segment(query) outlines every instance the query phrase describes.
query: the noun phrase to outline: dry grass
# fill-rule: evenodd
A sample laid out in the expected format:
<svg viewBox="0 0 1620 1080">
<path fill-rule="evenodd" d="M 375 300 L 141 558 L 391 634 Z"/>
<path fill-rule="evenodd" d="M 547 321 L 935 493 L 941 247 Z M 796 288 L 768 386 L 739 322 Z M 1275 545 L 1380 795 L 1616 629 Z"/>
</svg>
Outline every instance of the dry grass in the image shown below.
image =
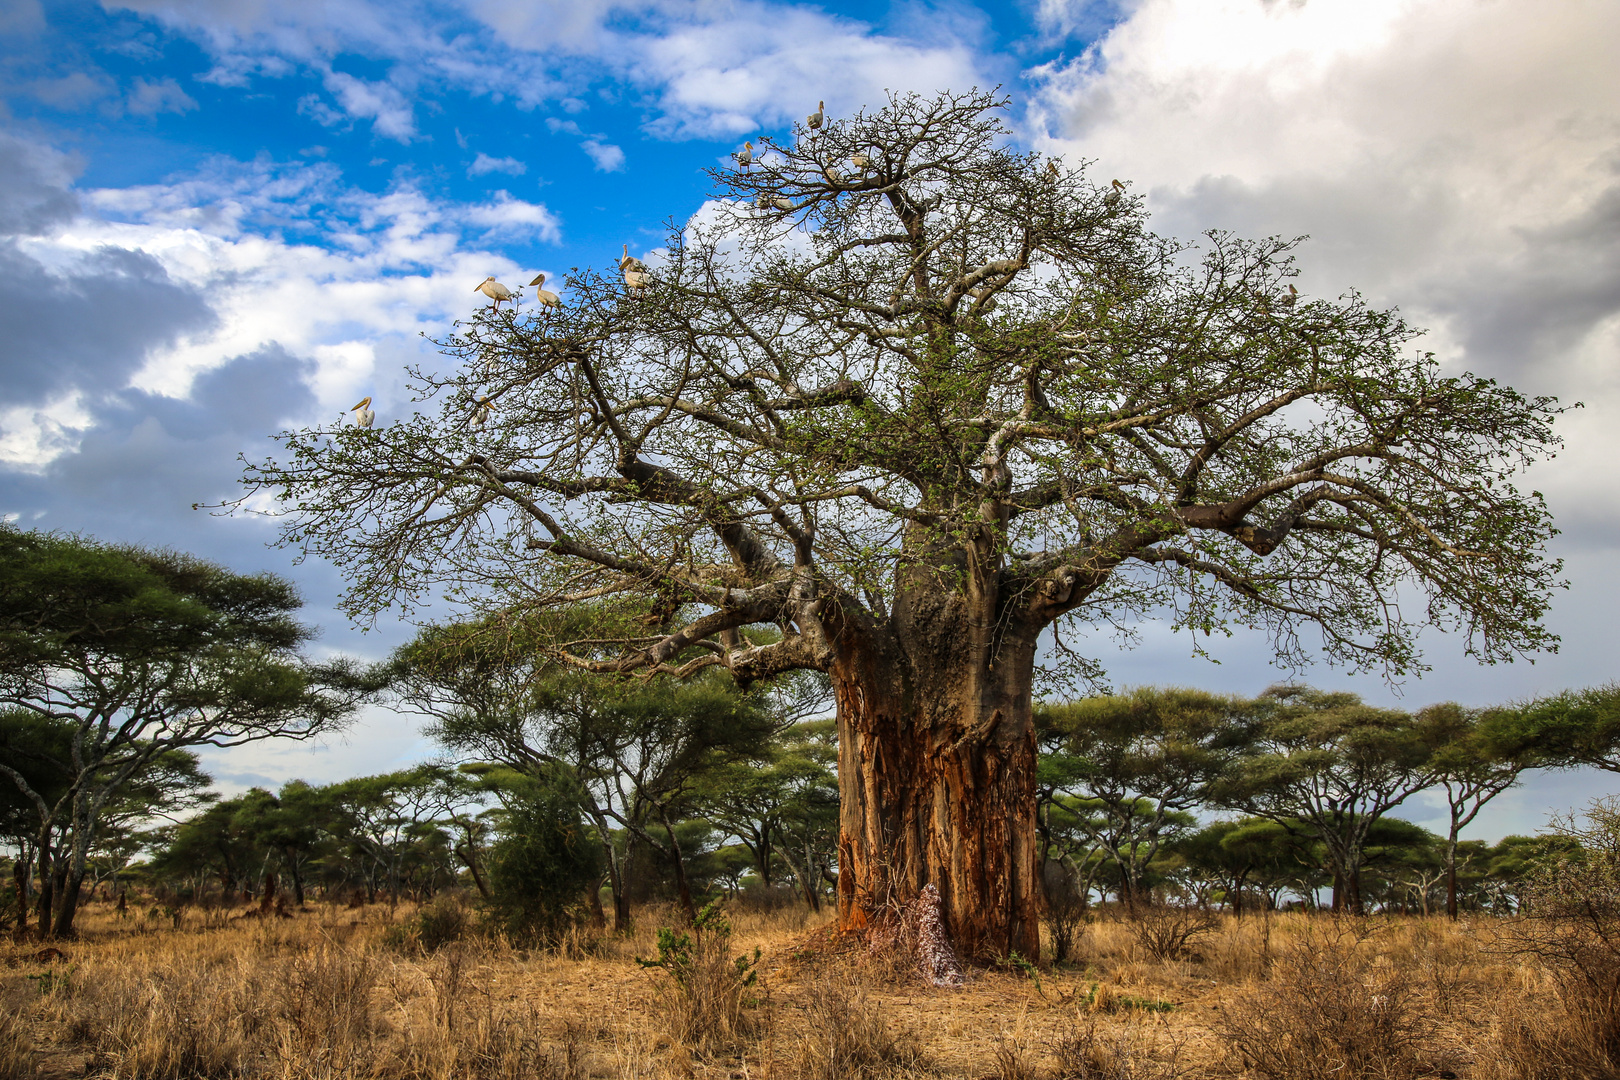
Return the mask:
<svg viewBox="0 0 1620 1080">
<path fill-rule="evenodd" d="M 801 911 L 733 913 L 730 937 L 699 953 L 684 988 L 665 971 L 641 969 L 635 959 L 656 957 L 660 912 L 639 912 L 638 931 L 627 938 L 578 934 L 554 952 L 530 952 L 483 939 L 448 940 L 432 950 L 397 927 L 423 925 L 412 909 L 316 907 L 287 919 L 239 919 L 226 912 L 165 912 L 122 920 L 94 905 L 63 962 L 36 962 L 37 945 L 14 945 L 0 974 L 0 1077 L 237 1078 L 244 1080 L 765 1080 L 896 1080 L 942 1076 L 974 1080 L 1183 1080 L 1454 1076 L 1495 1080 L 1598 1076 L 1557 971 L 1511 951 L 1510 924 L 1412 919 L 1352 923 L 1295 914 L 1218 919 L 1180 948 L 1163 948 L 1155 929 L 1096 912 L 1071 941 L 1072 962 L 1048 966 L 1036 980 L 1017 970 L 976 970 L 964 988 L 936 989 L 839 944 Z M 762 949 L 756 985 L 740 984 L 733 960 Z"/>
</svg>

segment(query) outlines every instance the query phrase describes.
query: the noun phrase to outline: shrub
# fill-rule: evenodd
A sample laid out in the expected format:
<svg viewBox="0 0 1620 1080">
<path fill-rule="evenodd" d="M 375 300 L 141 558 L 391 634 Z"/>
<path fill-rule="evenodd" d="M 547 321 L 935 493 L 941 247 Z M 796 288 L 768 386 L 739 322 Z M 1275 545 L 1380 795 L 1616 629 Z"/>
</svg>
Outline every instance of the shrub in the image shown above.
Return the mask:
<svg viewBox="0 0 1620 1080">
<path fill-rule="evenodd" d="M 1523 1064 L 1517 1071 L 1522 1076 L 1611 1077 L 1620 1072 L 1620 798 L 1612 797 L 1593 802 L 1582 820 L 1554 819 L 1553 830 L 1572 843 L 1529 868 L 1523 887 L 1525 914 L 1504 935 L 1511 953 L 1537 959 L 1553 976 L 1562 1021 L 1533 1023 L 1524 1017 L 1510 1018 L 1503 1030 L 1503 1051 Z"/>
<path fill-rule="evenodd" d="M 724 1049 L 753 1034 L 756 1026 L 747 1011 L 755 1003 L 750 993 L 757 980 L 756 965 L 760 954 L 732 956 L 730 952 L 731 929 L 717 900 L 701 908 L 689 932 L 660 928 L 657 939 L 658 957 L 652 960 L 636 958 L 641 967 L 662 970 L 670 977 L 663 987 L 659 1004 L 674 1038 L 702 1054 Z"/>
<path fill-rule="evenodd" d="M 507 799 L 506 836 L 495 845 L 489 860 L 490 911 L 495 925 L 514 941 L 552 945 L 583 915 L 582 898 L 585 890 L 599 879 L 601 854 L 598 845 L 587 835 L 573 778 L 559 775 L 543 778 Z"/>
<path fill-rule="evenodd" d="M 461 897 L 451 893 L 441 893 L 411 917 L 388 928 L 383 937 L 384 944 L 404 952 L 434 953 L 450 944 L 464 940 L 472 930 L 472 921 Z"/>
<path fill-rule="evenodd" d="M 1156 960 L 1166 962 L 1187 959 L 1192 955 L 1192 945 L 1195 940 L 1214 931 L 1218 924 L 1214 916 L 1197 908 L 1163 905 L 1154 905 L 1139 908 L 1130 924 L 1132 934 L 1138 946 Z"/>
<path fill-rule="evenodd" d="M 1088 918 L 1087 897 L 1066 881 L 1052 890 L 1047 903 L 1046 920 L 1052 948 L 1052 960 L 1062 963 L 1071 959 L 1079 935 Z"/>
<path fill-rule="evenodd" d="M 1242 1057 L 1244 1066 L 1267 1080 L 1306 1080 L 1405 1077 L 1413 1075 L 1434 1026 L 1419 1006 L 1408 968 L 1376 955 L 1370 944 L 1375 928 L 1361 921 L 1344 920 L 1312 928 L 1275 960 L 1270 981 L 1220 1011 L 1214 1029 Z"/>
<path fill-rule="evenodd" d="M 1056 1066 L 1055 1080 L 1177 1080 L 1188 1072 L 1180 1059 L 1185 1043 L 1183 1039 L 1160 1034 L 1164 1028 L 1150 1028 L 1144 1024 L 1133 1024 L 1109 1031 L 1100 1031 L 1095 1020 L 1059 1038 L 1052 1048 Z"/>
<path fill-rule="evenodd" d="M 804 999 L 806 1016 L 796 1058 L 800 1080 L 862 1080 L 927 1072 L 927 1066 L 918 1041 L 911 1031 L 891 1028 L 884 1009 L 874 1005 L 853 981 L 823 978 L 810 985 Z"/>
</svg>

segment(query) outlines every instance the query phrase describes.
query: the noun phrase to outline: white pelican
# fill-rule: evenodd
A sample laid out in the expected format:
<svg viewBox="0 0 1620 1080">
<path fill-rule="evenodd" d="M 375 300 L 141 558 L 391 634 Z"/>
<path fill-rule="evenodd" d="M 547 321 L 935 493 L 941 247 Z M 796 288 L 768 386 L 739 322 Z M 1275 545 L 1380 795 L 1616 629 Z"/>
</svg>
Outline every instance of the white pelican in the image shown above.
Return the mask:
<svg viewBox="0 0 1620 1080">
<path fill-rule="evenodd" d="M 478 398 L 468 423 L 471 429 L 477 431 L 482 430 L 493 411 L 493 404 L 487 396 Z"/>
<path fill-rule="evenodd" d="M 1111 190 L 1105 195 L 1104 202 L 1106 206 L 1111 207 L 1115 206 L 1120 200 L 1125 190 L 1124 186 L 1119 180 L 1115 179 L 1111 183 Z"/>
<path fill-rule="evenodd" d="M 626 243 L 623 247 L 623 255 L 616 261 L 621 270 L 632 270 L 646 271 L 646 266 L 642 261 L 635 257 L 629 255 L 628 250 L 628 246 Z"/>
<path fill-rule="evenodd" d="M 474 292 L 481 292 L 492 299 L 494 308 L 498 308 L 499 303 L 504 300 L 511 301 L 515 295 L 505 286 L 497 281 L 493 276 L 489 276 L 475 288 Z"/>
<path fill-rule="evenodd" d="M 839 170 L 833 165 L 827 165 L 824 170 L 824 174 L 829 182 L 836 185 L 843 183 L 843 177 Z"/>
<path fill-rule="evenodd" d="M 823 124 L 824 120 L 824 101 L 818 101 L 818 110 L 813 114 L 808 117 L 806 122 L 808 127 L 811 131 L 819 131 Z"/>
<path fill-rule="evenodd" d="M 1287 309 L 1291 309 L 1295 306 L 1299 294 L 1297 289 L 1292 283 L 1288 287 L 1289 291 L 1287 296 L 1283 297 L 1281 301 L 1283 307 Z"/>
<path fill-rule="evenodd" d="M 624 253 L 618 261 L 626 287 L 632 296 L 638 296 L 648 283 L 649 275 L 645 264 L 637 258 L 629 255 L 627 243 L 623 248 Z"/>
<path fill-rule="evenodd" d="M 743 149 L 736 154 L 736 159 L 744 171 L 748 170 L 754 159 L 753 151 L 751 141 L 745 141 Z"/>
<path fill-rule="evenodd" d="M 795 209 L 795 205 L 791 200 L 780 196 L 770 199 L 770 205 L 779 210 L 784 211 L 791 211 Z"/>
<path fill-rule="evenodd" d="M 542 289 L 547 275 L 541 272 L 528 284 L 537 288 L 536 299 L 544 308 L 556 308 L 560 306 L 560 298 L 556 293 Z"/>
<path fill-rule="evenodd" d="M 354 414 L 356 426 L 360 428 L 371 428 L 375 419 L 375 412 L 369 408 L 372 400 L 371 396 L 366 396 L 348 411 Z"/>
<path fill-rule="evenodd" d="M 849 160 L 852 166 L 859 172 L 864 172 L 871 164 L 870 159 L 863 153 L 856 152 Z"/>
</svg>

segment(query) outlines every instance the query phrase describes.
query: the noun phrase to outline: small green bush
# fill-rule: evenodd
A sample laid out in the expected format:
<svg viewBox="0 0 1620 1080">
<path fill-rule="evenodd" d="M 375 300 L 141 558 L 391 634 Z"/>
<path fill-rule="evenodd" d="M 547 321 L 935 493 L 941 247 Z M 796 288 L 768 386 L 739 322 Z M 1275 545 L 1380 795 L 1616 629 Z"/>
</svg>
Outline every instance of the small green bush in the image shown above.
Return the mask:
<svg viewBox="0 0 1620 1080">
<path fill-rule="evenodd" d="M 490 911 L 493 924 L 515 942 L 554 945 L 582 915 L 584 891 L 600 879 L 601 848 L 587 832 L 580 809 L 577 787 L 568 776 L 542 778 L 506 799 L 505 836 L 495 844 L 489 861 Z"/>
<path fill-rule="evenodd" d="M 676 1039 L 702 1053 L 712 1053 L 729 1048 L 754 1035 L 758 1025 L 748 1011 L 757 1004 L 750 992 L 757 982 L 756 966 L 761 954 L 757 947 L 751 955 L 730 955 L 731 926 L 722 913 L 720 900 L 702 907 L 689 932 L 659 928 L 657 959 L 636 958 L 643 968 L 664 970 L 671 979 L 662 989 L 661 1010 Z"/>
</svg>

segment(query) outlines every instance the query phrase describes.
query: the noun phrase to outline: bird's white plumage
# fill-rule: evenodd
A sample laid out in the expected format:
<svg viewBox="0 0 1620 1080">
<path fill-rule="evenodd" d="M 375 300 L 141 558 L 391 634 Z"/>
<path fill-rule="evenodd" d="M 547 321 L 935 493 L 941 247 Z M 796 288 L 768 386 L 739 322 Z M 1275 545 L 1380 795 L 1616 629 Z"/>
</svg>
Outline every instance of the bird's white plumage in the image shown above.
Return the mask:
<svg viewBox="0 0 1620 1080">
<path fill-rule="evenodd" d="M 546 308 L 556 308 L 560 306 L 560 297 L 556 293 L 543 289 L 547 275 L 540 272 L 529 284 L 537 289 L 536 301 Z"/>
<path fill-rule="evenodd" d="M 491 276 L 475 287 L 475 292 L 480 292 L 489 297 L 493 302 L 492 306 L 497 307 L 500 302 L 512 300 L 514 295 L 508 288 Z"/>
<path fill-rule="evenodd" d="M 743 148 L 736 154 L 736 158 L 740 166 L 745 170 L 749 168 L 754 159 L 753 150 L 751 141 L 745 141 Z"/>
<path fill-rule="evenodd" d="M 633 295 L 638 295 L 646 286 L 650 277 L 645 264 L 637 258 L 629 255 L 627 243 L 623 249 L 623 255 L 618 261 L 627 290 Z"/>
<path fill-rule="evenodd" d="M 818 131 L 822 126 L 824 122 L 824 101 L 818 101 L 818 108 L 816 112 L 807 117 L 807 126 L 813 131 Z"/>
<path fill-rule="evenodd" d="M 369 408 L 372 399 L 370 396 L 366 396 L 349 410 L 354 416 L 356 426 L 360 428 L 371 428 L 375 419 L 375 412 Z"/>
<path fill-rule="evenodd" d="M 871 162 L 867 155 L 857 152 L 849 159 L 852 166 L 859 172 L 863 172 L 870 166 Z"/>
</svg>

